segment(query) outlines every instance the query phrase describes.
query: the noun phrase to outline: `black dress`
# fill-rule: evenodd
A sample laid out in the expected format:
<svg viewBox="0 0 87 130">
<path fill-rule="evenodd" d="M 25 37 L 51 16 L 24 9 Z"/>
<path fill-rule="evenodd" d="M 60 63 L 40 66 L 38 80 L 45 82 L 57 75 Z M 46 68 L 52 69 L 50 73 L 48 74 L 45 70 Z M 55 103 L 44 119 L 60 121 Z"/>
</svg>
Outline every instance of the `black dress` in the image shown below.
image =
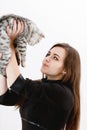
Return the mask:
<svg viewBox="0 0 87 130">
<path fill-rule="evenodd" d="M 22 104 L 19 109 L 22 121 L 22 130 L 62 130 L 65 124 L 67 124 L 70 114 L 73 108 L 74 102 L 74 98 L 70 87 L 71 86 L 66 83 L 65 84 L 63 83 L 59 80 L 49 80 L 43 79 L 40 81 L 34 81 L 27 78 L 25 80 L 21 74 L 7 91 L 6 93 L 1 96 L 0 97 L 0 104 L 4 105 L 11 106 L 18 104 L 22 101 Z"/>
</svg>

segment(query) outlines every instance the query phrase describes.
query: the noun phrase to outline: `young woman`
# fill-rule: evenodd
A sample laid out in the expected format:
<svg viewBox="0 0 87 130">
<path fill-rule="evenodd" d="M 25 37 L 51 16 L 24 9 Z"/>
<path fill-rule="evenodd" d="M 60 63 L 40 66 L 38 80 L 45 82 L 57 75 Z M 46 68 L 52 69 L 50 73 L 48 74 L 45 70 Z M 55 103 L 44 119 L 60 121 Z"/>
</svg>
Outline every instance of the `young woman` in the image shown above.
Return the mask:
<svg viewBox="0 0 87 130">
<path fill-rule="evenodd" d="M 17 62 L 15 54 L 15 50 L 13 46 L 11 47 L 12 49 L 12 55 L 8 65 L 6 69 L 7 73 L 7 78 L 1 75 L 0 76 L 0 104 L 4 105 L 13 106 L 18 106 L 19 108 L 20 113 L 22 122 L 22 130 L 78 130 L 79 126 L 80 112 L 80 58 L 78 53 L 76 49 L 72 47 L 68 44 L 63 43 L 59 43 L 54 45 L 53 45 L 49 51 L 47 53 L 42 63 L 41 71 L 44 76 L 41 80 L 37 80 L 35 81 L 28 78 L 24 79 L 20 72 Z M 17 36 L 17 35 L 23 31 L 23 23 L 14 21 L 14 25 L 13 30 L 11 33 L 8 26 L 7 31 L 12 43 Z M 10 88 L 10 90 L 7 86 L 7 82 L 9 82 Z"/>
</svg>

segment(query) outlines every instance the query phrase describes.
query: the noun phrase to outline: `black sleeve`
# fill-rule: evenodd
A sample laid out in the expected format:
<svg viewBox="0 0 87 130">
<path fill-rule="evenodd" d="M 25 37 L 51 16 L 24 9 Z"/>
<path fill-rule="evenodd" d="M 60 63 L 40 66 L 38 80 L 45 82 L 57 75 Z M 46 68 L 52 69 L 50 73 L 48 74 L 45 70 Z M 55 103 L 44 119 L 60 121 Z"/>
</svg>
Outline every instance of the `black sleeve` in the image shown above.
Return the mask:
<svg viewBox="0 0 87 130">
<path fill-rule="evenodd" d="M 21 74 L 20 74 L 13 84 L 11 85 L 10 89 L 7 90 L 4 94 L 0 96 L 0 104 L 3 105 L 12 106 L 16 104 L 20 101 L 22 97 L 21 92 L 26 85 L 26 81 L 27 83 L 26 78 L 25 80 Z"/>
<path fill-rule="evenodd" d="M 8 89 L 5 94 L 1 95 L 0 98 L 0 104 L 2 105 L 11 106 L 15 105 L 18 101 L 19 99 L 19 95 L 18 95 L 14 92 L 13 91 Z"/>
</svg>

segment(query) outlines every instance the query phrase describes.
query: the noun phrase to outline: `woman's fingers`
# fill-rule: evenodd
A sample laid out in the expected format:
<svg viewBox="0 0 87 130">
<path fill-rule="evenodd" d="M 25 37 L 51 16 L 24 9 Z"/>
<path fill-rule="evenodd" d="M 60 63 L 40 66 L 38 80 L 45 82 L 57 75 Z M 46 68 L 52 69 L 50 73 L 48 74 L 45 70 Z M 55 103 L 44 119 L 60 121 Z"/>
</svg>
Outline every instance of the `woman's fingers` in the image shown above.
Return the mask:
<svg viewBox="0 0 87 130">
<path fill-rule="evenodd" d="M 18 20 L 17 22 L 17 26 L 16 29 L 17 27 L 16 34 L 18 34 L 22 33 L 24 29 L 24 25 L 23 22 Z"/>
<path fill-rule="evenodd" d="M 11 33 L 11 29 L 9 28 L 9 24 L 6 28 L 6 30 L 9 37 Z"/>
<path fill-rule="evenodd" d="M 9 37 L 13 40 L 15 40 L 18 35 L 23 32 L 24 28 L 24 23 L 22 21 L 16 20 L 18 21 L 14 20 L 13 25 L 13 29 L 11 30 L 8 25 L 7 28 L 7 33 Z"/>
<path fill-rule="evenodd" d="M 15 34 L 16 33 L 17 25 L 16 20 L 14 20 L 13 23 L 13 29 L 10 29 L 9 24 L 7 27 L 7 32 L 8 36 L 11 36 Z"/>
<path fill-rule="evenodd" d="M 2 56 L 2 53 L 0 53 L 0 60 Z"/>
<path fill-rule="evenodd" d="M 21 20 L 21 34 L 24 30 L 24 24 Z"/>
<path fill-rule="evenodd" d="M 13 21 L 13 25 L 12 34 L 13 34 L 17 32 L 17 21 L 15 20 Z"/>
</svg>

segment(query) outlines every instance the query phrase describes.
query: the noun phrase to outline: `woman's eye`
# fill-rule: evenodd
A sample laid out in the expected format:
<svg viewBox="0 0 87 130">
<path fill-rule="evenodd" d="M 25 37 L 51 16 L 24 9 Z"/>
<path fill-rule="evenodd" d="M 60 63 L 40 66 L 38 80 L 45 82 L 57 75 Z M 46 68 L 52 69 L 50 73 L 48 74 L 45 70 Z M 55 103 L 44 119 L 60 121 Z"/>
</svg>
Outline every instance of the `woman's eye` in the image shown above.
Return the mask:
<svg viewBox="0 0 87 130">
<path fill-rule="evenodd" d="M 53 59 L 57 60 L 59 59 L 55 56 L 54 55 Z"/>
</svg>

